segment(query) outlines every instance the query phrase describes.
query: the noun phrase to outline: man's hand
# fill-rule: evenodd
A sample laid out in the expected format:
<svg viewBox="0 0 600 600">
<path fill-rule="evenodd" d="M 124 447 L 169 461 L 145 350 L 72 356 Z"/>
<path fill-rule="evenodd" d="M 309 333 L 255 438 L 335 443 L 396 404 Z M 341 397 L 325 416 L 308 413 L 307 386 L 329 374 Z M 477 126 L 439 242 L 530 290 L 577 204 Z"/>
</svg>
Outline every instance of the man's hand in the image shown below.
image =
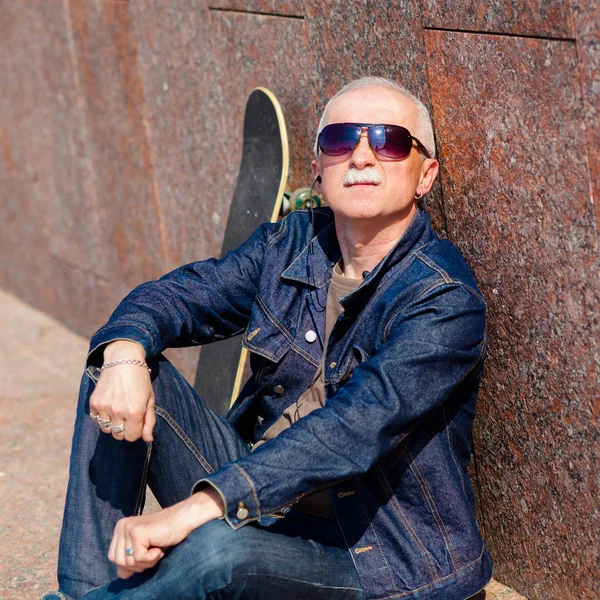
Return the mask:
<svg viewBox="0 0 600 600">
<path fill-rule="evenodd" d="M 102 420 L 115 426 L 126 424 L 122 433 L 112 432 L 110 426 L 100 426 L 101 431 L 112 434 L 114 438 L 120 440 L 135 441 L 140 438 L 149 443 L 153 440 L 152 434 L 156 421 L 154 410 L 155 401 L 149 374 L 147 370 L 136 365 L 121 364 L 102 371 L 90 400 L 90 415 L 98 415 Z M 145 361 L 145 351 L 140 344 L 124 340 L 119 340 L 108 345 L 104 351 L 104 361 L 107 362 L 124 358 Z"/>
<path fill-rule="evenodd" d="M 141 572 L 156 565 L 164 556 L 164 548 L 175 546 L 188 536 L 196 528 L 212 520 L 223 516 L 224 512 L 222 500 L 214 488 L 208 486 L 203 490 L 177 504 L 156 513 L 122 519 L 116 524 L 108 555 L 109 560 L 117 565 L 119 577 L 125 579 L 136 573 Z M 132 549 L 133 553 L 126 553 L 127 549 Z"/>
</svg>

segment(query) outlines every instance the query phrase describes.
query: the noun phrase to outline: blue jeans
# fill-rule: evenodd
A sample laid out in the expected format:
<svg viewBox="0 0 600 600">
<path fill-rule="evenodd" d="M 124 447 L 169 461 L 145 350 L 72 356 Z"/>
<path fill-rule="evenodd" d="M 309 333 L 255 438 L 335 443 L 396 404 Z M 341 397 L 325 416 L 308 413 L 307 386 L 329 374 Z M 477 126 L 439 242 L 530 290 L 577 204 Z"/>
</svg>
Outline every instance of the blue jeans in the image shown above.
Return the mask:
<svg viewBox="0 0 600 600">
<path fill-rule="evenodd" d="M 229 462 L 247 455 L 250 449 L 228 422 L 209 408 L 171 364 L 161 356 L 151 365 L 157 417 L 153 443 L 116 441 L 110 436 L 99 432 L 98 426 L 89 418 L 89 398 L 96 384 L 85 374 L 82 380 L 72 450 L 69 484 L 59 551 L 58 579 L 60 592 L 70 598 L 87 600 L 168 598 L 172 600 L 210 598 L 363 599 L 363 595 L 352 558 L 336 523 L 291 509 L 282 519 L 268 517 L 233 531 L 225 521 L 212 521 L 197 529 L 180 544 L 170 550 L 155 568 L 126 580 L 118 580 L 115 567 L 106 558 L 115 522 L 122 517 L 142 513 L 147 483 L 163 508 L 188 498 L 193 483 Z"/>
</svg>

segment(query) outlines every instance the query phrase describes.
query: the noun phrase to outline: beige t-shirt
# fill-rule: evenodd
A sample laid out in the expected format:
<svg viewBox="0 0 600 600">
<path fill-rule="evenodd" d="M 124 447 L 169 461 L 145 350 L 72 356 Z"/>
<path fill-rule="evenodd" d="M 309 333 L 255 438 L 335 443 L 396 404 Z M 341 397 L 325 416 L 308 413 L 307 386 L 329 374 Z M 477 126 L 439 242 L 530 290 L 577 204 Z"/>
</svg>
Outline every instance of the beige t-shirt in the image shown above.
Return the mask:
<svg viewBox="0 0 600 600">
<path fill-rule="evenodd" d="M 311 385 L 297 401 L 286 409 L 278 420 L 266 431 L 258 442 L 254 445 L 254 449 L 265 442 L 275 437 L 298 420 L 313 411 L 324 406 L 325 402 L 325 388 L 323 374 L 323 367 L 328 337 L 343 308 L 338 299 L 355 290 L 361 284 L 362 280 L 348 278 L 343 276 L 340 266 L 336 264 L 333 271 L 328 293 L 326 309 L 326 319 L 325 346 L 323 352 L 323 359 Z M 324 489 L 305 496 L 294 506 L 302 511 L 330 518 L 334 517 L 328 490 Z"/>
</svg>

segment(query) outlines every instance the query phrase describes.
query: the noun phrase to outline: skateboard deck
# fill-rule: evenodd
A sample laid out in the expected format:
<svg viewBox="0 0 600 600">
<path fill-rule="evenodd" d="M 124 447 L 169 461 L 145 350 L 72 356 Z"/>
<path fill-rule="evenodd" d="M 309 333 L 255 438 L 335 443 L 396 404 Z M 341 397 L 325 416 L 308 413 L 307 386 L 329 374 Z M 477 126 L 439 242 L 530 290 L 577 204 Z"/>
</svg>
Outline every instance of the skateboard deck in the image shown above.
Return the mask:
<svg viewBox="0 0 600 600">
<path fill-rule="evenodd" d="M 266 88 L 256 88 L 251 93 L 246 104 L 244 120 L 242 158 L 227 223 L 221 251 L 221 256 L 234 249 L 247 239 L 260 224 L 279 219 L 289 168 L 289 152 L 286 126 L 280 104 L 274 94 Z M 240 336 L 202 346 L 193 387 L 217 413 L 225 414 L 239 393 L 241 386 L 248 352 L 242 348 Z"/>
</svg>

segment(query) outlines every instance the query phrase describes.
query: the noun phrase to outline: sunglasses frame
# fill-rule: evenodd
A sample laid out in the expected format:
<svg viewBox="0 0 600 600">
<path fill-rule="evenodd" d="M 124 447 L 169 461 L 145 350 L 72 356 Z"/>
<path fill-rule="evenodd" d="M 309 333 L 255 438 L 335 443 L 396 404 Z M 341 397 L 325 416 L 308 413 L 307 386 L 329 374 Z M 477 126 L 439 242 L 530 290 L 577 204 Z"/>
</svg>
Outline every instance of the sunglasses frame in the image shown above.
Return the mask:
<svg viewBox="0 0 600 600">
<path fill-rule="evenodd" d="M 411 141 L 411 147 L 414 140 L 418 148 L 428 159 L 432 158 L 429 152 L 425 147 L 417 138 L 413 136 L 408 129 L 400 125 L 388 124 L 358 123 L 346 122 L 340 123 L 330 123 L 322 129 L 318 136 L 318 147 L 319 151 L 328 156 L 342 156 L 352 153 L 360 142 L 361 135 L 363 130 L 367 129 L 367 137 L 369 145 L 374 153 L 385 158 L 392 160 L 401 160 L 410 155 L 410 151 L 404 156 L 395 158 L 384 155 L 379 151 L 374 149 L 371 143 L 370 133 L 372 127 L 392 127 L 401 129 L 405 131 Z M 349 151 L 342 154 L 329 154 L 322 149 L 320 142 L 321 136 L 326 129 L 333 125 L 344 125 L 353 127 L 360 130 L 359 136 L 354 147 Z"/>
</svg>

